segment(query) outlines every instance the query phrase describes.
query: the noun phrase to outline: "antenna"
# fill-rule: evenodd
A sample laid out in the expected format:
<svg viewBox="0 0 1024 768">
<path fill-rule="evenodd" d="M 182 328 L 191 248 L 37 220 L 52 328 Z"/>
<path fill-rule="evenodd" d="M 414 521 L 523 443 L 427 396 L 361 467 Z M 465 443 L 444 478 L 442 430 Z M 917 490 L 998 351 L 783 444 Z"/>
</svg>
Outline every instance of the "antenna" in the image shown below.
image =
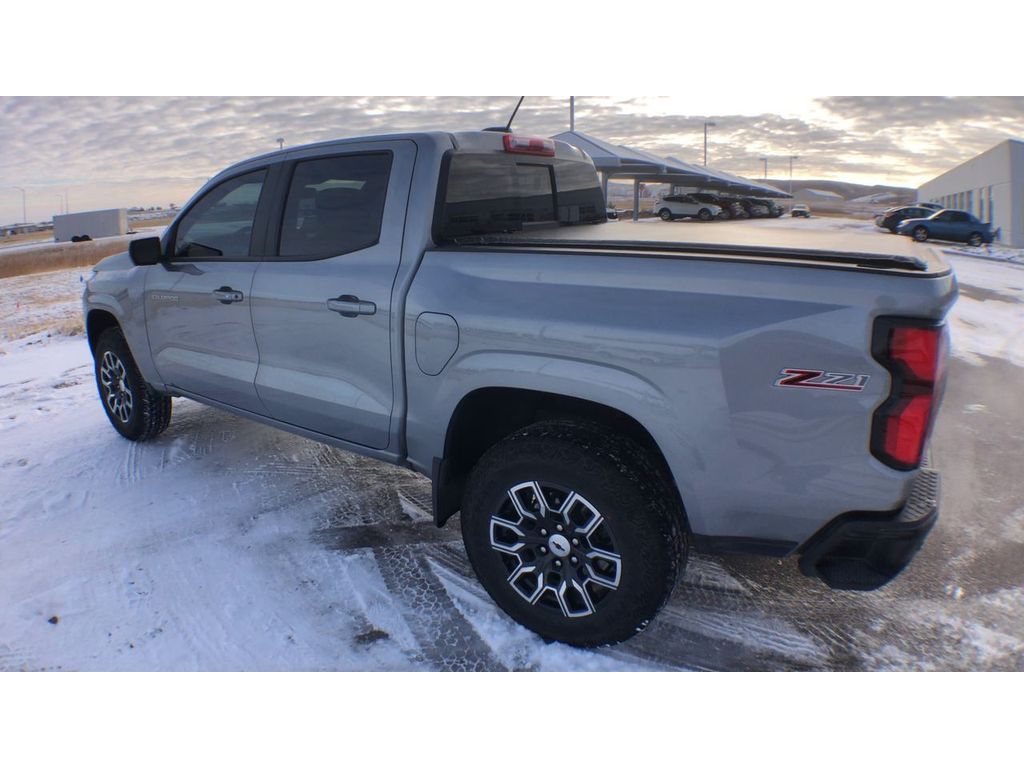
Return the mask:
<svg viewBox="0 0 1024 768">
<path fill-rule="evenodd" d="M 521 96 L 506 125 L 502 127 L 502 126 L 486 128 L 482 130 L 495 132 L 510 133 L 512 123 L 525 97 Z"/>
<path fill-rule="evenodd" d="M 506 132 L 510 132 L 512 123 L 525 97 L 521 96 L 518 101 L 516 106 L 511 115 L 505 129 Z"/>
</svg>

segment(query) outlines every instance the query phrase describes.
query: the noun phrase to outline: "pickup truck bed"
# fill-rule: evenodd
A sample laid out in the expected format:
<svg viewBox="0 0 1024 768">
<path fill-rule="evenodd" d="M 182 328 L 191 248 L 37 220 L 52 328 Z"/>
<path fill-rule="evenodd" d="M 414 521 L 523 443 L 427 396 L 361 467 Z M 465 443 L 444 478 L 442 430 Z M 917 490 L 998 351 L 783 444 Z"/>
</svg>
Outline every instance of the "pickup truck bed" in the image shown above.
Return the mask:
<svg viewBox="0 0 1024 768">
<path fill-rule="evenodd" d="M 664 228 L 712 230 L 715 225 L 619 224 L 559 230 L 550 237 L 492 238 L 490 244 L 440 248 L 426 252 L 408 297 L 407 319 L 440 309 L 458 319 L 458 348 L 441 377 L 410 370 L 407 433 L 410 458 L 444 456 L 440 424 L 416 416 L 453 413 L 472 392 L 488 387 L 536 390 L 593 401 L 615 408 L 643 425 L 665 455 L 684 503 L 690 531 L 711 549 L 791 553 L 834 516 L 853 510 L 895 510 L 906 500 L 915 475 L 885 467 L 869 453 L 873 413 L 889 394 L 889 374 L 869 353 L 875 318 L 898 311 L 912 317 L 941 319 L 956 293 L 951 271 L 928 247 L 896 253 L 928 267 L 864 267 L 863 252 L 842 261 L 834 251 L 817 254 L 788 247 L 736 247 L 689 242 L 635 242 L 633 232 Z M 773 387 L 782 369 L 812 365 L 820 370 L 867 375 L 867 384 L 858 392 Z M 812 236 L 801 243 L 819 250 L 825 240 Z M 441 504 L 437 514 L 442 522 L 455 508 Z M 876 249 L 875 256 L 887 264 L 891 252 Z M 415 325 L 406 331 L 419 344 Z"/>
</svg>

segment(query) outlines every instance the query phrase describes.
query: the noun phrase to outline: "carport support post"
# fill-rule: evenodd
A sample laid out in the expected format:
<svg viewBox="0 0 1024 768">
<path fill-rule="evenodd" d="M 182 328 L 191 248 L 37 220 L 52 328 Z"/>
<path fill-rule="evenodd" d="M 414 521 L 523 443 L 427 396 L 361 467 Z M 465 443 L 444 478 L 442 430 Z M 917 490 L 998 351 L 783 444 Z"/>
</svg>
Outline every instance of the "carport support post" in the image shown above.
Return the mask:
<svg viewBox="0 0 1024 768">
<path fill-rule="evenodd" d="M 633 221 L 639 221 L 639 207 L 640 193 L 639 189 L 640 185 L 639 179 L 634 178 L 633 183 Z"/>
</svg>

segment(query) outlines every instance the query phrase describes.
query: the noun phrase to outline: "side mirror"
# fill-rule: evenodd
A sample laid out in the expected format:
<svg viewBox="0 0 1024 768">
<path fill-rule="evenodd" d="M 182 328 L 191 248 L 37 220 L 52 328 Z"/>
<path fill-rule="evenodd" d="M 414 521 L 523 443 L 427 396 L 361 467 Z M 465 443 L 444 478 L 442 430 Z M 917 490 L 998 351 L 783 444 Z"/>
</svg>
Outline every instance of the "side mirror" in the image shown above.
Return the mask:
<svg viewBox="0 0 1024 768">
<path fill-rule="evenodd" d="M 161 242 L 158 237 L 149 237 L 133 240 L 129 244 L 129 254 L 133 263 L 138 266 L 145 266 L 154 265 L 160 263 L 163 257 Z"/>
</svg>

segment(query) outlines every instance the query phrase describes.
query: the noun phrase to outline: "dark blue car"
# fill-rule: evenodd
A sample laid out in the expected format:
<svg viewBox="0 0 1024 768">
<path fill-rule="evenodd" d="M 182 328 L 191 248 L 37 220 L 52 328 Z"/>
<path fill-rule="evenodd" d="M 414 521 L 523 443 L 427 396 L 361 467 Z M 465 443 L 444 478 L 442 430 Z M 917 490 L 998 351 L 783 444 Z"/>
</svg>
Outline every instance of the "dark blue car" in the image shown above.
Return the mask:
<svg viewBox="0 0 1024 768">
<path fill-rule="evenodd" d="M 964 242 L 974 246 L 990 243 L 994 240 L 993 230 L 989 224 L 982 222 L 970 213 L 964 211 L 944 209 L 926 218 L 913 218 L 904 220 L 897 225 L 896 233 L 913 237 L 918 242 L 934 239 Z"/>
</svg>

